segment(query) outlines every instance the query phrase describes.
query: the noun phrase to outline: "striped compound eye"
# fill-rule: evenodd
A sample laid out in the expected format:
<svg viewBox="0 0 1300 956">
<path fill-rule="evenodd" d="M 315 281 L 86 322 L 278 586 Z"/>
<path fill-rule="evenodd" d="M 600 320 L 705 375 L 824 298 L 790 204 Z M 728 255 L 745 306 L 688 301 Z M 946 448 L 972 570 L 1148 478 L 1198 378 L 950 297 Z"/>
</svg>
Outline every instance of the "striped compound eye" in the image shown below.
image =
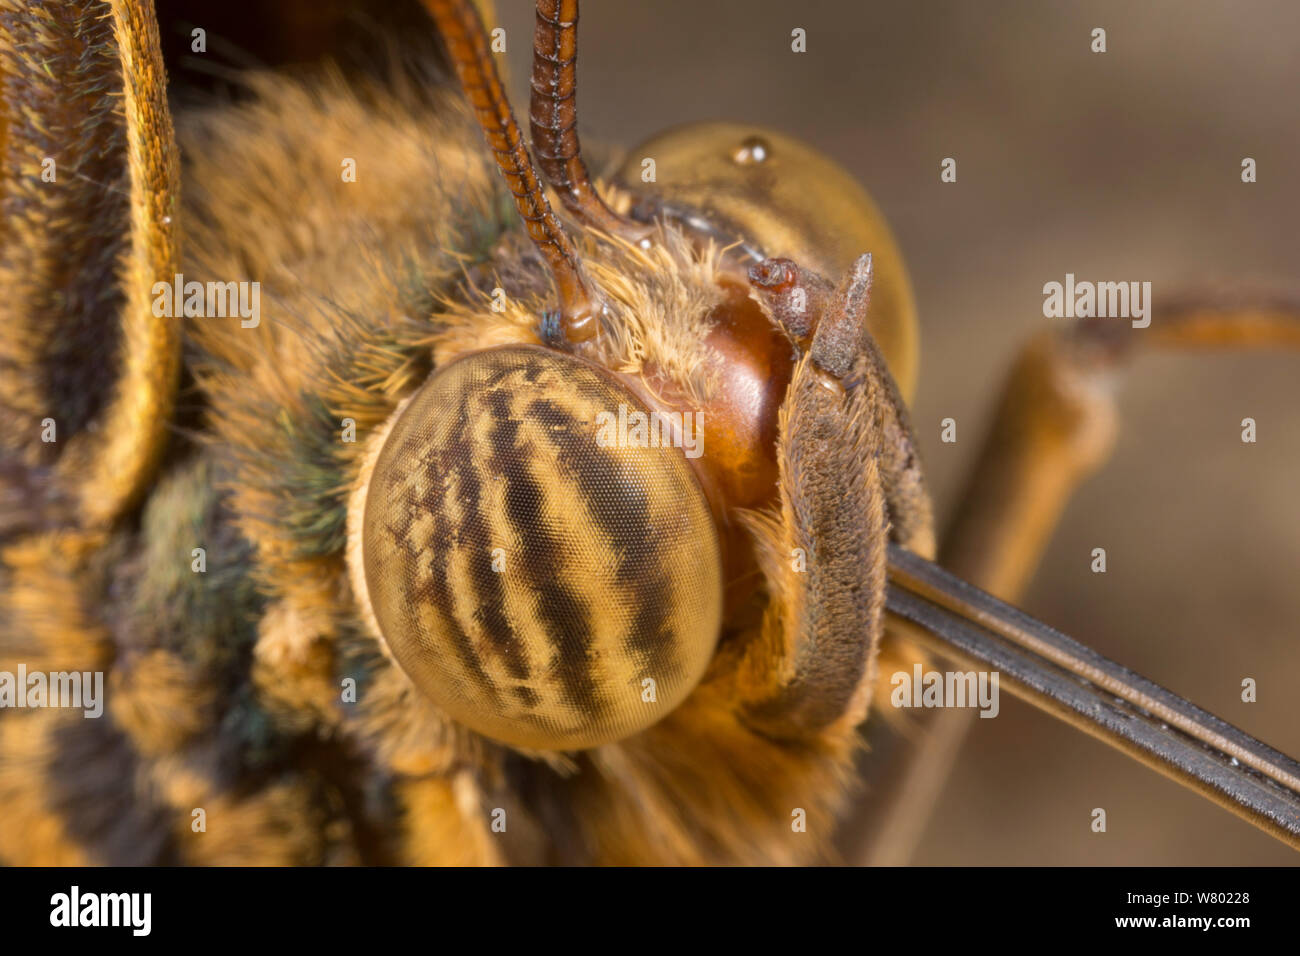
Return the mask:
<svg viewBox="0 0 1300 956">
<path fill-rule="evenodd" d="M 579 749 L 623 738 L 657 721 L 681 702 L 702 677 L 715 648 L 721 622 L 721 569 L 717 533 L 703 493 L 680 448 L 610 440 L 600 426 L 621 410 L 648 411 L 607 373 L 587 362 L 538 347 L 518 346 L 473 353 L 437 371 L 408 404 L 379 452 L 365 504 L 362 546 L 365 581 L 376 620 L 393 655 L 418 688 L 456 720 L 490 738 L 528 749 Z"/>
</svg>

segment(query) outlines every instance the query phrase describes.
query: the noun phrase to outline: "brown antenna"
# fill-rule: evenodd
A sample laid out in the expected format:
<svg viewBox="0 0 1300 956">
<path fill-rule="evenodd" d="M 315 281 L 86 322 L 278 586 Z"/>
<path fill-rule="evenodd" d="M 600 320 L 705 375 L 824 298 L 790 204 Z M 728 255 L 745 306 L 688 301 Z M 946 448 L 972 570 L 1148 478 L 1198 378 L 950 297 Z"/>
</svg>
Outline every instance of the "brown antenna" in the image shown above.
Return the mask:
<svg viewBox="0 0 1300 956">
<path fill-rule="evenodd" d="M 576 63 L 578 0 L 537 0 L 530 110 L 530 127 L 533 145 L 543 176 L 559 195 L 565 207 L 580 223 L 633 239 L 640 239 L 649 233 L 648 228 L 618 214 L 607 205 L 595 188 L 583 159 L 577 131 L 576 86 Z"/>
<path fill-rule="evenodd" d="M 423 0 L 441 34 L 463 90 L 475 110 L 480 125 L 511 192 L 528 233 L 548 265 L 556 283 L 560 299 L 562 328 L 566 339 L 573 343 L 589 340 L 599 332 L 599 306 L 589 290 L 572 243 L 552 211 L 539 182 L 491 56 L 483 23 L 469 0 Z"/>
</svg>

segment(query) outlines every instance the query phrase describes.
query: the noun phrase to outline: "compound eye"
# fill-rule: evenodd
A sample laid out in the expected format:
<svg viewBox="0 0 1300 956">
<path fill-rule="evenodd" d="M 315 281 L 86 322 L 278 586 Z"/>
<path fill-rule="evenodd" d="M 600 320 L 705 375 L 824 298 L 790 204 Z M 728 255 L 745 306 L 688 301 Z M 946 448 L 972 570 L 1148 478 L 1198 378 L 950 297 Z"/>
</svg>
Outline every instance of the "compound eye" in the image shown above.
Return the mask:
<svg viewBox="0 0 1300 956">
<path fill-rule="evenodd" d="M 493 739 L 528 749 L 580 749 L 625 737 L 661 719 L 697 685 L 713 654 L 721 623 L 721 568 L 716 528 L 702 491 L 680 448 L 604 439 L 601 422 L 647 409 L 606 372 L 587 362 L 544 349 L 522 346 L 476 352 L 439 370 L 408 403 L 378 456 L 365 503 L 362 558 L 369 600 L 384 639 L 415 685 L 456 720 Z"/>
</svg>

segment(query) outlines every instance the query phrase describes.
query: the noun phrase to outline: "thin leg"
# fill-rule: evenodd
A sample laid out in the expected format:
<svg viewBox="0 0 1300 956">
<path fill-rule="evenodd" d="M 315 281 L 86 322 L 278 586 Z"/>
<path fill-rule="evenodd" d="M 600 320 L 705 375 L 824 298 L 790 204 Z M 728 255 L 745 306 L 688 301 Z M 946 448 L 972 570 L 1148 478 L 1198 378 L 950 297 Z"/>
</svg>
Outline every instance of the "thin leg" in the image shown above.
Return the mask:
<svg viewBox="0 0 1300 956">
<path fill-rule="evenodd" d="M 1147 329 L 1134 329 L 1105 319 L 1082 320 L 1063 333 L 1045 333 L 1032 340 L 1014 364 L 995 416 L 995 421 L 939 553 L 941 565 L 1001 599 L 1013 602 L 1022 594 L 1070 497 L 1081 482 L 1104 463 L 1110 452 L 1118 425 L 1111 380 L 1125 360 L 1143 349 L 1274 347 L 1300 347 L 1300 301 L 1283 299 L 1247 304 L 1201 297 L 1184 299 L 1164 309 Z"/>
<path fill-rule="evenodd" d="M 989 434 L 940 552 L 940 563 L 965 580 L 1005 600 L 1016 602 L 1024 591 L 1074 490 L 1108 458 L 1118 426 L 1110 381 L 1122 361 L 1141 348 L 1300 347 L 1300 302 L 1283 299 L 1248 304 L 1203 298 L 1186 298 L 1164 309 L 1148 330 L 1115 325 L 1112 320 L 1083 320 L 1064 332 L 1043 333 L 1026 347 L 1012 368 Z M 918 720 L 904 741 L 884 725 L 884 741 L 872 741 L 880 759 L 870 772 L 890 775 L 862 812 L 871 819 L 846 826 L 846 856 L 864 863 L 894 865 L 906 863 L 918 843 L 973 716 L 967 709 L 939 709 Z"/>
</svg>

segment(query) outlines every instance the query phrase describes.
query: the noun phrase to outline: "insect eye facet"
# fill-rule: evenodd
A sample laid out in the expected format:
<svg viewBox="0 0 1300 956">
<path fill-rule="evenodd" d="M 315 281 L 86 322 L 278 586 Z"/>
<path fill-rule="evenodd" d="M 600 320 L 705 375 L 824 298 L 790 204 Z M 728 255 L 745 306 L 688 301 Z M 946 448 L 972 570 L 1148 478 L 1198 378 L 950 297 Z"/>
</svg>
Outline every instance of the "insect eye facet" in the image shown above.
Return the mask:
<svg viewBox="0 0 1300 956">
<path fill-rule="evenodd" d="M 546 349 L 520 346 L 474 353 L 439 370 L 408 403 L 377 459 L 364 508 L 363 547 L 364 579 L 375 618 L 397 661 L 418 687 L 457 720 L 482 734 L 513 745 L 536 749 L 578 749 L 618 739 L 652 724 L 676 706 L 698 684 L 713 653 L 721 621 L 721 570 L 717 532 L 703 494 L 680 449 L 603 441 L 598 422 L 606 415 L 646 410 L 629 392 L 596 366 Z"/>
</svg>

